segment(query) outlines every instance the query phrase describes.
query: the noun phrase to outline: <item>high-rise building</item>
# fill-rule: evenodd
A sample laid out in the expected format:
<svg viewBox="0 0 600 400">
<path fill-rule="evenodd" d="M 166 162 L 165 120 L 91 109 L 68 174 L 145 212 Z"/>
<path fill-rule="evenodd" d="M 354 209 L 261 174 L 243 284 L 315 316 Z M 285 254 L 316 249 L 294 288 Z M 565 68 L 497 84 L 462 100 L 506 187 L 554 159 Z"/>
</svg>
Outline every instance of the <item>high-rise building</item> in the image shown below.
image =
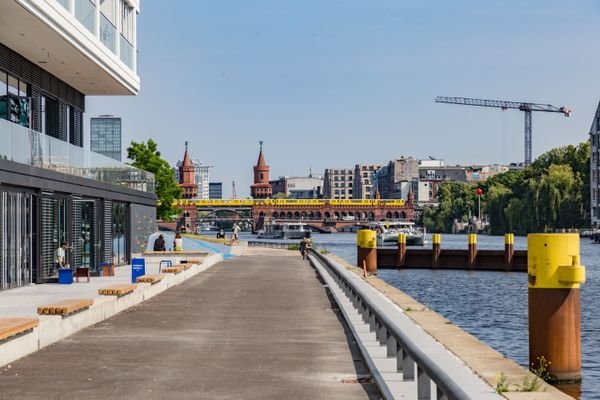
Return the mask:
<svg viewBox="0 0 600 400">
<path fill-rule="evenodd" d="M 313 176 L 312 174 L 307 177 L 292 177 L 288 176 L 280 177 L 278 180 L 270 181 L 274 196 L 279 193 L 284 194 L 286 197 L 296 199 L 314 199 L 322 197 L 323 178 L 320 176 Z"/>
<path fill-rule="evenodd" d="M 67 242 L 66 263 L 75 266 L 89 268 L 92 275 L 99 275 L 101 263 L 126 264 L 133 253 L 141 253 L 150 233 L 155 231 L 156 201 L 153 175 L 83 148 L 83 117 L 86 95 L 136 95 L 140 88 L 140 79 L 137 73 L 136 21 L 139 10 L 139 0 L 1 0 L 0 5 L 0 165 L 0 233 L 0 290 L 37 283 L 57 282 L 56 251 L 62 242 Z"/>
<path fill-rule="evenodd" d="M 121 137 L 121 118 L 110 115 L 101 115 L 101 116 L 90 118 L 90 150 L 109 157 L 118 161 L 122 160 L 121 150 L 122 146 Z"/>
<path fill-rule="evenodd" d="M 380 165 L 374 164 L 363 165 L 355 164 L 354 174 L 353 197 L 355 199 L 369 199 L 373 198 L 372 191 L 372 187 L 373 183 L 372 180 L 373 176 L 381 167 Z"/>
<path fill-rule="evenodd" d="M 354 170 L 342 168 L 329 168 L 325 169 L 323 187 L 323 197 L 329 199 L 353 199 Z"/>
<path fill-rule="evenodd" d="M 268 198 L 272 198 L 272 186 L 269 182 L 269 173 L 270 167 L 266 163 L 263 152 L 263 143 L 264 142 L 260 141 L 260 148 L 259 155 L 257 163 L 253 168 L 254 172 L 254 182 L 251 186 L 251 197 L 257 199 Z"/>
<path fill-rule="evenodd" d="M 222 192 L 222 182 L 209 182 L 209 199 L 222 199 L 223 195 Z"/>
</svg>

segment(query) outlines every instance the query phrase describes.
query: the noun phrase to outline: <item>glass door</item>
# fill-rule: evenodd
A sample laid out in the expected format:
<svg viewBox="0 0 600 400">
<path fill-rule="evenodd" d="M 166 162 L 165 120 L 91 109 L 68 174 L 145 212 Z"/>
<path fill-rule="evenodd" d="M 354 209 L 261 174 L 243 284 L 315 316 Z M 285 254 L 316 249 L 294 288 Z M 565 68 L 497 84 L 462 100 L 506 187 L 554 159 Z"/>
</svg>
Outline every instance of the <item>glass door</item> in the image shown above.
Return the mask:
<svg viewBox="0 0 600 400">
<path fill-rule="evenodd" d="M 81 252 L 81 266 L 89 268 L 93 271 L 95 263 L 95 255 L 94 220 L 94 202 L 90 201 L 81 201 L 81 228 L 80 232 Z"/>
<path fill-rule="evenodd" d="M 0 289 L 7 289 L 27 285 L 32 282 L 32 228 L 33 216 L 32 201 L 33 197 L 32 194 L 11 192 L 1 192 L 1 216 L 3 221 L 1 238 L 0 277 Z"/>
</svg>

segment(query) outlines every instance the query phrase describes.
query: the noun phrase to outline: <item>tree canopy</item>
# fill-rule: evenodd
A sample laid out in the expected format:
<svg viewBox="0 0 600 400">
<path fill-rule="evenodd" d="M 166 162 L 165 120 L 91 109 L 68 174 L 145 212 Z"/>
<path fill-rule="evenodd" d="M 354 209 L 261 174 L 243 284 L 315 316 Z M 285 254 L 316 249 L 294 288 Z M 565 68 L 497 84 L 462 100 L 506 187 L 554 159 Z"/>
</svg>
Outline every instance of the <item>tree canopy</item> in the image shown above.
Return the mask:
<svg viewBox="0 0 600 400">
<path fill-rule="evenodd" d="M 143 142 L 139 143 L 133 140 L 127 150 L 128 157 L 131 161 L 130 165 L 135 167 L 155 174 L 156 193 L 160 203 L 157 208 L 157 218 L 168 221 L 181 211 L 173 206 L 173 200 L 182 198 L 182 190 L 178 186 L 173 172 L 168 162 L 161 157 L 160 151 L 158 151 L 156 142 L 149 138 L 148 143 Z"/>
</svg>

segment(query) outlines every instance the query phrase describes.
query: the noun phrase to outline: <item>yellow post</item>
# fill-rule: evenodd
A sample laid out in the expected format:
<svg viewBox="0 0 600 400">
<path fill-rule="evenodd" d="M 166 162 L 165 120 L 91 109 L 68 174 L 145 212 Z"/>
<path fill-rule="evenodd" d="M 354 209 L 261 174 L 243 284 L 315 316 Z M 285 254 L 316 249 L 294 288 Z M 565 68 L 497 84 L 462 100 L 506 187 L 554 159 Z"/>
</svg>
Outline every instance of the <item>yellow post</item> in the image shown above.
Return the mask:
<svg viewBox="0 0 600 400">
<path fill-rule="evenodd" d="M 551 379 L 556 382 L 577 381 L 581 380 L 580 316 L 580 285 L 585 282 L 585 267 L 580 265 L 579 234 L 529 234 L 528 239 L 528 281 L 529 327 L 529 359 L 531 368 L 538 368 L 542 359 L 548 363 L 546 367 Z"/>
<path fill-rule="evenodd" d="M 505 253 L 504 258 L 506 272 L 511 270 L 513 265 L 514 249 L 514 234 L 510 233 L 506 233 L 504 238 L 505 240 Z"/>
<path fill-rule="evenodd" d="M 475 267 L 477 254 L 477 235 L 473 233 L 472 233 L 468 235 L 468 267 L 469 269 L 473 269 Z"/>
<path fill-rule="evenodd" d="M 363 268 L 363 262 L 365 262 L 367 271 L 368 272 L 375 274 L 377 273 L 377 239 L 376 232 L 368 229 L 359 230 L 357 236 L 357 263 L 359 268 Z"/>
<path fill-rule="evenodd" d="M 398 236 L 398 244 L 397 257 L 397 261 L 396 263 L 397 267 L 402 267 L 405 265 L 406 251 L 406 234 L 401 232 Z"/>
<path fill-rule="evenodd" d="M 433 234 L 432 237 L 432 267 L 436 269 L 439 265 L 439 261 L 441 252 L 441 234 Z"/>
</svg>

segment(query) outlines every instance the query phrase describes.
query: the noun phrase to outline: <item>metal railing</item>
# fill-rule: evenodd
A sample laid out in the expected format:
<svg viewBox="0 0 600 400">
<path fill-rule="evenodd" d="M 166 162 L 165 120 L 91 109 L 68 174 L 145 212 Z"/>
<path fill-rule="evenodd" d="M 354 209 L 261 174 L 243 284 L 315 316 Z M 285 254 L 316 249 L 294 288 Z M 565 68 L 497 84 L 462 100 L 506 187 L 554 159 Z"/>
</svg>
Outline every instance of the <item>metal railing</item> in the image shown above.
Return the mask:
<svg viewBox="0 0 600 400">
<path fill-rule="evenodd" d="M 251 247 L 274 248 L 272 249 L 283 249 L 287 250 L 291 247 L 289 246 L 294 246 L 294 244 L 277 242 L 270 242 L 252 241 L 248 241 L 248 246 Z"/>
<path fill-rule="evenodd" d="M 431 380 L 435 383 L 437 390 L 437 399 L 472 399 L 463 389 L 458 379 L 453 377 L 449 374 L 407 334 L 402 329 L 396 321 L 372 299 L 372 295 L 351 281 L 350 277 L 357 278 L 355 274 L 334 263 L 316 251 L 311 250 L 311 256 L 317 259 L 339 286 L 361 315 L 364 322 L 368 324 L 371 332 L 375 332 L 377 339 L 381 346 L 387 346 L 387 358 L 396 358 L 397 371 L 402 373 L 403 381 L 414 381 L 416 376 L 418 399 L 431 399 Z"/>
</svg>

